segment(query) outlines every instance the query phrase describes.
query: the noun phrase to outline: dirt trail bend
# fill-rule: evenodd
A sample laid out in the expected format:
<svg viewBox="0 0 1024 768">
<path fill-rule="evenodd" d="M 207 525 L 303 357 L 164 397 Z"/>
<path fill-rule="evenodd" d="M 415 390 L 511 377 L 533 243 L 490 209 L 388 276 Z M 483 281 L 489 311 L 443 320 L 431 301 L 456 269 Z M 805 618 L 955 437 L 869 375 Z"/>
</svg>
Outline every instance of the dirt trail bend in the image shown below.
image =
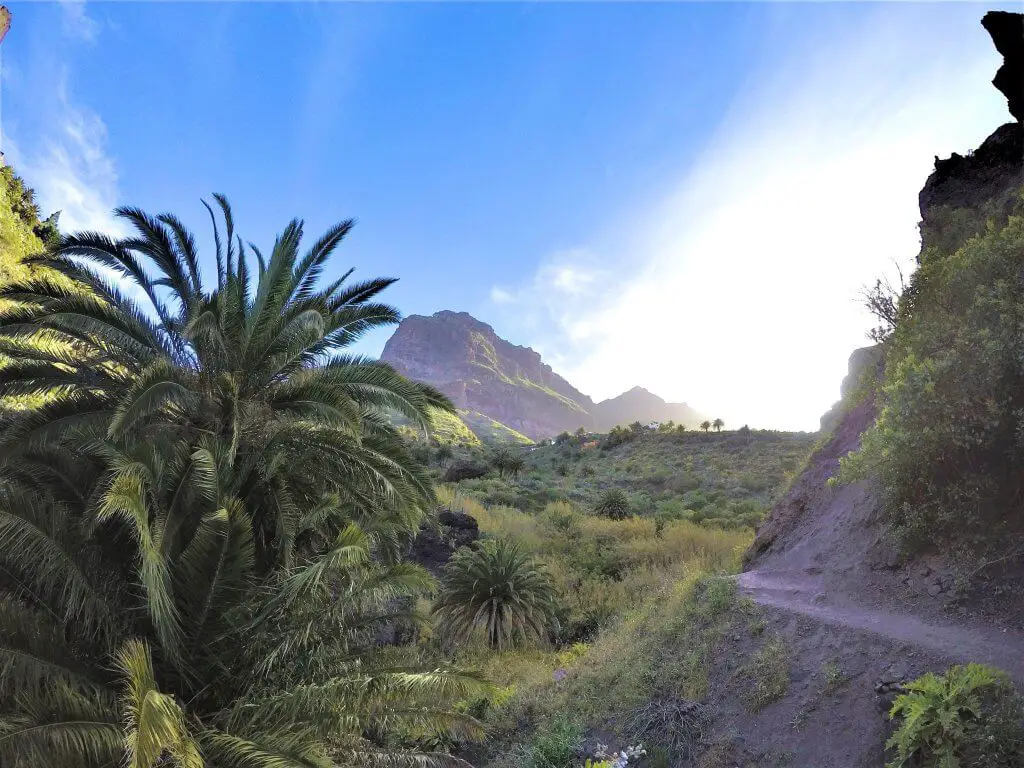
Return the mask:
<svg viewBox="0 0 1024 768">
<path fill-rule="evenodd" d="M 993 665 L 1007 671 L 1018 684 L 1024 684 L 1024 632 L 973 624 L 922 618 L 909 614 L 856 604 L 849 596 L 817 592 L 818 582 L 813 579 L 803 580 L 781 577 L 756 570 L 742 573 L 738 578 L 742 592 L 761 605 L 791 612 L 832 625 L 866 631 L 965 663 L 971 661 Z"/>
</svg>

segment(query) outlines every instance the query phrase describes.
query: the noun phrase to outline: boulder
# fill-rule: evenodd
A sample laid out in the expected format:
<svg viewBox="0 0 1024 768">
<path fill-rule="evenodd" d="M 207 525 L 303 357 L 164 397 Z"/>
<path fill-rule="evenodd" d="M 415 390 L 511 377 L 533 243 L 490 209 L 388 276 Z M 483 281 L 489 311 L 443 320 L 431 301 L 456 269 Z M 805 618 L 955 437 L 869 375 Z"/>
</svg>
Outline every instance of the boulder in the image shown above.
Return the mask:
<svg viewBox="0 0 1024 768">
<path fill-rule="evenodd" d="M 456 462 L 449 466 L 442 477 L 442 481 L 446 483 L 456 482 L 460 482 L 464 480 L 476 479 L 484 476 L 489 472 L 489 467 L 485 464 L 466 461 Z"/>
<path fill-rule="evenodd" d="M 428 520 L 423 523 L 412 545 L 408 559 L 423 566 L 434 575 L 438 575 L 444 566 L 458 548 L 472 544 L 480 536 L 478 523 L 475 518 L 465 513 L 443 509 L 438 512 L 436 524 Z"/>
</svg>

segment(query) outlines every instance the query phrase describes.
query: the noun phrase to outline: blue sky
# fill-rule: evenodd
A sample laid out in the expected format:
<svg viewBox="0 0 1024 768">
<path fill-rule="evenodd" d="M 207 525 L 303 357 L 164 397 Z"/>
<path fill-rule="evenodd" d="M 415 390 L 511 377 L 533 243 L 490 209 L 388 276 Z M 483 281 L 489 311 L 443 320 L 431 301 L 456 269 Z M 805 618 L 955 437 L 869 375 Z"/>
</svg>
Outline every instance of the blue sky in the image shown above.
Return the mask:
<svg viewBox="0 0 1024 768">
<path fill-rule="evenodd" d="M 293 216 L 305 218 L 310 236 L 342 217 L 356 216 L 360 223 L 337 257 L 336 268 L 402 278 L 389 297 L 405 314 L 467 309 L 511 340 L 536 347 L 582 390 L 602 398 L 637 384 L 739 423 L 811 429 L 836 395 L 847 357 L 870 323 L 854 302 L 859 288 L 897 261 L 906 267 L 916 251 L 916 195 L 936 156 L 969 149 L 1009 116 L 989 81 L 999 61 L 978 21 L 987 6 L 959 4 L 663 4 L 29 3 L 14 3 L 13 26 L 2 48 L 2 149 L 38 192 L 44 211 L 61 207 L 65 226 L 110 228 L 109 209 L 120 203 L 176 212 L 202 233 L 207 221 L 198 199 L 216 190 L 229 195 L 245 238 L 264 244 Z M 362 349 L 378 353 L 387 334 L 368 339 Z"/>
</svg>

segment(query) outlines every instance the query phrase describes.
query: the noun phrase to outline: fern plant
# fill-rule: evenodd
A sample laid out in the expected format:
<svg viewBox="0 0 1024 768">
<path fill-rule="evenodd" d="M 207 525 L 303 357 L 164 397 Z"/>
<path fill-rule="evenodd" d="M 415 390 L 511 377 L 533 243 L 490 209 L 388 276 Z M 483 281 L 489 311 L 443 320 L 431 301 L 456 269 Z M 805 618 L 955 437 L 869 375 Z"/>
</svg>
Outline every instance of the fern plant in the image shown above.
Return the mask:
<svg viewBox="0 0 1024 768">
<path fill-rule="evenodd" d="M 913 764 L 939 768 L 958 768 L 962 766 L 1018 766 L 1021 758 L 1020 706 L 1005 706 L 1017 698 L 1007 674 L 993 667 L 972 663 L 965 666 L 953 666 L 943 675 L 928 673 L 906 685 L 906 691 L 896 698 L 890 712 L 890 718 L 901 718 L 900 726 L 887 743 L 888 748 L 896 750 L 896 758 L 888 764 L 889 768 L 899 768 Z"/>
</svg>

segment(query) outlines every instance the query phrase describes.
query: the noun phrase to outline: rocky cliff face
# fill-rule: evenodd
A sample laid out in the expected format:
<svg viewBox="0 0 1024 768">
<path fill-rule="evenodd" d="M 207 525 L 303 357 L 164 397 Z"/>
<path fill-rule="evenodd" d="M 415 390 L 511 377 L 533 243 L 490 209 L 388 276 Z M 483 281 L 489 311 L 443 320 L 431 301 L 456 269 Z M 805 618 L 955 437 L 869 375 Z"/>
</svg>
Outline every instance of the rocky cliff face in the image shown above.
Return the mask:
<svg viewBox="0 0 1024 768">
<path fill-rule="evenodd" d="M 448 395 L 463 413 L 464 420 L 480 435 L 481 423 L 490 419 L 535 440 L 582 428 L 589 430 L 604 430 L 620 423 L 673 420 L 691 425 L 700 420 L 699 415 L 684 404 L 670 404 L 643 389 L 636 388 L 618 397 L 597 404 L 552 370 L 533 349 L 512 344 L 499 337 L 490 326 L 465 313 L 445 310 L 428 316 L 413 315 L 406 318 L 386 344 L 381 358 L 408 377 L 430 383 Z"/>
<path fill-rule="evenodd" d="M 947 159 L 936 158 L 935 169 L 920 192 L 919 201 L 922 218 L 922 232 L 928 245 L 929 226 L 942 209 L 987 206 L 992 214 L 998 214 L 1008 207 L 1009 199 L 1024 183 L 1024 60 L 1024 13 L 988 12 L 982 21 L 1004 61 L 992 83 L 1006 96 L 1009 110 L 1015 121 L 997 128 L 977 149 L 965 156 L 955 153 Z"/>
<path fill-rule="evenodd" d="M 441 311 L 429 317 L 413 315 L 405 319 L 385 346 L 381 359 L 409 377 L 433 384 L 450 397 L 459 409 L 480 413 L 533 439 L 538 439 L 581 427 L 595 429 L 595 421 L 590 412 L 592 401 L 555 373 L 533 349 L 512 344 L 498 337 L 490 326 L 463 312 Z"/>
</svg>

